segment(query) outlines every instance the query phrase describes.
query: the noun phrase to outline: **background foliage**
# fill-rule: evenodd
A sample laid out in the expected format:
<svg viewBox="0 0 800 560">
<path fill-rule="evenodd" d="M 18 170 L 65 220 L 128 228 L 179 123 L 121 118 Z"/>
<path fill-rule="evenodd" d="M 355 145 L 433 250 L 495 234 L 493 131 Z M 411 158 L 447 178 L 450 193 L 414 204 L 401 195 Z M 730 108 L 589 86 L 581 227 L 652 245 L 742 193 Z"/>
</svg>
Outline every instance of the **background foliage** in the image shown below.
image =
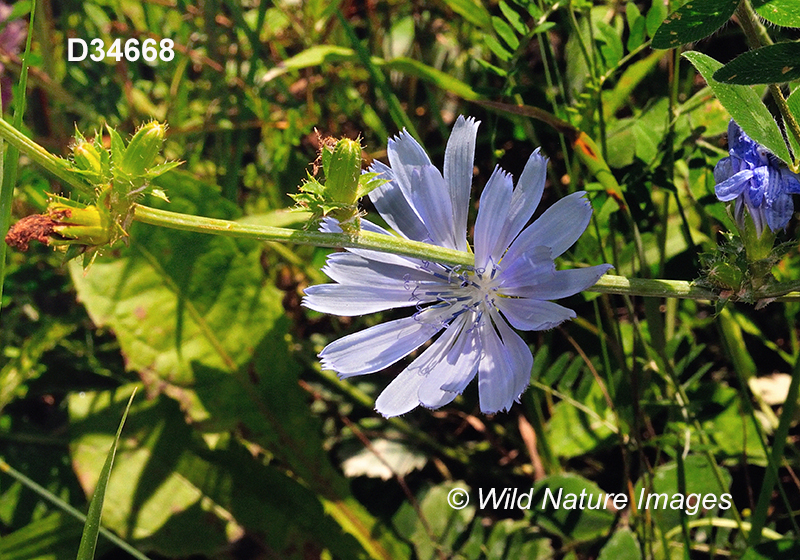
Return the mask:
<svg viewBox="0 0 800 560">
<path fill-rule="evenodd" d="M 772 542 L 750 549 L 739 519 L 755 509 L 791 371 L 799 355 L 797 302 L 753 306 L 584 294 L 566 301 L 579 318 L 551 332 L 526 333 L 535 355 L 532 386 L 508 414 L 480 416 L 475 386 L 442 411 L 419 410 L 389 421 L 373 412 L 374 398 L 400 369 L 344 382 L 319 368 L 315 355 L 328 341 L 392 315 L 332 318 L 300 308 L 303 287 L 325 280 L 319 269 L 329 250 L 227 239 L 133 224 L 129 238 L 86 271 L 44 246 L 10 256 L 2 302 L 0 410 L 0 557 L 11 560 L 74 558 L 83 524 L 9 474 L 7 466 L 84 512 L 134 385 L 143 388 L 129 412 L 105 499 L 103 525 L 152 558 L 536 558 L 626 560 L 649 558 L 797 558 L 799 492 L 796 429 L 793 425 L 766 520 Z M 765 130 L 758 140 L 788 160 L 784 137 L 760 102 L 765 86 L 729 85 L 737 66 L 718 76 L 716 69 L 749 49 L 741 30 L 729 21 L 738 2 L 709 1 L 670 17 L 678 40 L 658 29 L 677 3 L 505 0 L 232 2 L 94 0 L 37 3 L 24 132 L 66 158 L 75 126 L 89 136 L 107 123 L 125 135 L 153 117 L 170 123 L 164 157 L 186 163 L 155 181 L 171 200 L 145 203 L 185 213 L 302 228 L 298 218 L 284 211 L 317 155 L 318 133 L 362 138 L 369 158 L 385 159 L 386 139 L 404 126 L 421 141 L 438 165 L 455 116 L 466 113 L 480 118 L 474 196 L 498 163 L 518 177 L 530 152 L 538 145 L 551 160 L 543 207 L 574 190 L 588 190 L 595 210 L 593 223 L 563 263 L 612 263 L 622 275 L 690 280 L 700 275 L 700 252 L 712 250 L 732 222 L 714 195 L 713 166 L 727 154 L 724 134 L 731 114 Z M 735 509 L 681 512 L 529 510 L 477 506 L 478 488 L 595 492 L 732 493 Z M 171 62 L 66 62 L 69 38 L 173 38 L 176 55 Z M 798 15 L 791 1 L 753 2 L 782 51 L 771 56 L 796 62 Z M 22 158 L 13 215 L 39 213 L 61 186 Z M 773 271 L 780 280 L 796 279 L 800 263 L 795 243 Z M 796 64 L 778 78 L 767 64 L 748 85 L 798 79 Z M 447 506 L 448 491 L 468 488 L 473 502 L 461 511 Z M 17 81 L 19 54 L 0 50 L 5 75 Z M 98 558 L 127 557 L 101 536 Z M 589 162 L 578 132 L 594 140 L 598 153 Z M 682 59 L 679 45 L 693 41 L 693 53 Z M 782 238 L 796 239 L 796 219 Z"/>
</svg>

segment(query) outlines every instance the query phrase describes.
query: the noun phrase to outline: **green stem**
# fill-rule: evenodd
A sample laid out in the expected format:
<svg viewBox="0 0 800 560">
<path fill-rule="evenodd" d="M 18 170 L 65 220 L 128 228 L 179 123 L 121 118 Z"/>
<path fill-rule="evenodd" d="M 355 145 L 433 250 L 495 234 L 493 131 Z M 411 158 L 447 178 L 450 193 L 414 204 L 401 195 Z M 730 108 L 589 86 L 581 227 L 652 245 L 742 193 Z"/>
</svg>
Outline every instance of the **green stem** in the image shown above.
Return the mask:
<svg viewBox="0 0 800 560">
<path fill-rule="evenodd" d="M 51 154 L 43 147 L 27 137 L 3 119 L 0 119 L 0 136 L 6 141 L 54 176 L 61 181 L 82 192 L 91 192 L 91 187 L 76 174 L 70 171 L 63 160 Z"/>
<path fill-rule="evenodd" d="M 340 233 L 325 233 L 243 223 L 178 213 L 134 204 L 133 220 L 152 225 L 174 229 L 265 241 L 274 241 L 325 247 L 376 250 L 454 266 L 471 267 L 475 264 L 473 254 L 392 236 L 363 231 L 356 236 Z M 631 278 L 606 274 L 587 291 L 611 294 L 651 297 L 660 297 L 714 301 L 721 298 L 717 293 L 689 282 L 676 280 Z M 774 298 L 781 301 L 800 301 L 800 282 L 780 283 L 776 289 L 760 294 L 763 298 Z"/>
</svg>

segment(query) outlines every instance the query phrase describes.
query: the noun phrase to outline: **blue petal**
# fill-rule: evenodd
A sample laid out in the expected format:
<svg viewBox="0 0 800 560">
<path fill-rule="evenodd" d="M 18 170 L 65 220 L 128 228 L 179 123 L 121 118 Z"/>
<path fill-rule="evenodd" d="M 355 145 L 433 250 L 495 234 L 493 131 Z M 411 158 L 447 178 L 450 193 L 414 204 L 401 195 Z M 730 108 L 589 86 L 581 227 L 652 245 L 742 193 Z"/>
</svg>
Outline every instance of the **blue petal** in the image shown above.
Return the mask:
<svg viewBox="0 0 800 560">
<path fill-rule="evenodd" d="M 714 173 L 715 183 L 721 183 L 734 175 L 738 170 L 734 168 L 733 162 L 734 158 L 728 157 L 720 160 L 716 165 L 714 169 Z"/>
<path fill-rule="evenodd" d="M 415 207 L 422 221 L 429 233 L 429 242 L 441 246 L 456 249 L 455 235 L 453 227 L 453 209 L 449 194 L 443 178 L 438 170 L 432 164 L 413 169 L 411 176 L 411 190 L 413 194 Z"/>
<path fill-rule="evenodd" d="M 508 410 L 528 386 L 533 362 L 532 354 L 525 343 L 514 331 L 509 328 L 504 319 L 498 315 L 493 318 L 502 336 L 502 340 L 490 321 L 482 322 L 481 340 L 483 351 L 478 370 L 480 408 L 483 413 L 490 414 Z"/>
<path fill-rule="evenodd" d="M 383 323 L 341 338 L 329 344 L 319 354 L 322 368 L 336 371 L 342 378 L 376 372 L 398 361 L 420 346 L 444 327 L 444 321 L 452 314 L 452 310 L 438 308 L 424 310 L 414 316 Z"/>
<path fill-rule="evenodd" d="M 612 266 L 607 264 L 584 268 L 555 271 L 552 277 L 542 282 L 513 285 L 504 283 L 499 291 L 502 295 L 547 300 L 558 299 L 570 296 L 585 290 L 594 285 Z"/>
<path fill-rule="evenodd" d="M 786 193 L 795 194 L 800 194 L 800 179 L 797 174 L 794 173 L 787 169 L 781 169 L 780 172 L 784 190 Z"/>
<path fill-rule="evenodd" d="M 590 203 L 585 197 L 586 192 L 577 192 L 559 200 L 532 224 L 525 229 L 512 244 L 503 260 L 508 259 L 512 262 L 522 254 L 528 253 L 534 246 L 545 246 L 551 248 L 552 258 L 557 257 L 574 244 L 586 228 L 591 218 L 592 210 Z"/>
<path fill-rule="evenodd" d="M 546 171 L 548 159 L 540 155 L 538 148 L 530 156 L 512 196 L 509 215 L 506 223 L 503 224 L 503 231 L 497 242 L 504 249 L 509 246 L 529 221 L 540 202 L 545 185 L 546 177 Z"/>
<path fill-rule="evenodd" d="M 507 286 L 512 288 L 518 286 L 539 283 L 551 279 L 556 269 L 551 254 L 551 248 L 542 246 L 537 246 L 530 249 L 525 253 L 516 258 L 505 258 L 500 262 L 499 286 L 503 291 Z"/>
<path fill-rule="evenodd" d="M 749 185 L 748 195 L 751 204 L 758 208 L 764 203 L 764 199 L 767 192 L 771 187 L 771 183 L 775 187 L 780 186 L 772 180 L 773 173 L 771 172 L 772 168 L 765 166 L 761 166 L 753 169 L 753 175 Z"/>
<path fill-rule="evenodd" d="M 460 115 L 454 126 L 446 147 L 444 161 L 444 178 L 450 193 L 456 245 L 455 249 L 467 251 L 467 219 L 473 174 L 474 158 L 477 130 L 480 122 L 471 117 L 466 119 Z"/>
<path fill-rule="evenodd" d="M 478 330 L 473 320 L 474 314 L 464 314 L 460 325 L 452 324 L 448 330 L 457 330 L 454 341 L 442 359 L 435 363 L 419 388 L 419 400 L 422 405 L 431 408 L 438 408 L 450 402 L 463 391 L 476 374 L 481 353 L 480 339 L 478 335 Z"/>
<path fill-rule="evenodd" d="M 368 171 L 379 173 L 383 179 L 390 181 L 382 185 L 370 192 L 368 196 L 375 206 L 378 212 L 397 233 L 409 239 L 418 240 L 426 239 L 428 232 L 415 209 L 411 206 L 397 183 L 391 168 L 380 162 L 374 162 Z"/>
<path fill-rule="evenodd" d="M 427 299 L 420 299 L 418 291 L 413 292 L 400 281 L 393 286 L 368 286 L 362 285 L 328 284 L 315 285 L 305 288 L 302 304 L 306 307 L 319 312 L 342 316 L 351 316 L 362 315 L 395 308 L 406 307 L 424 303 Z M 430 297 L 426 301 L 434 301 Z"/>
<path fill-rule="evenodd" d="M 385 388 L 376 400 L 376 410 L 386 417 L 396 416 L 407 412 L 420 405 L 419 390 L 422 384 L 434 370 L 437 364 L 443 360 L 460 331 L 458 327 L 452 325 L 446 330 Z"/>
<path fill-rule="evenodd" d="M 382 285 L 396 286 L 413 282 L 431 282 L 447 284 L 446 280 L 442 280 L 433 275 L 430 270 L 410 263 L 392 263 L 380 262 L 368 259 L 350 252 L 341 252 L 330 254 L 322 271 L 334 281 L 343 284 L 371 286 Z"/>
<path fill-rule="evenodd" d="M 501 233 L 506 226 L 512 197 L 513 181 L 510 175 L 497 166 L 486 185 L 481 196 L 479 209 L 474 230 L 475 267 L 479 270 L 486 269 L 491 258 L 494 263 L 497 263 L 508 245 L 499 242 Z"/>
<path fill-rule="evenodd" d="M 495 304 L 512 326 L 520 330 L 549 330 L 567 320 L 573 319 L 576 315 L 574 311 L 552 302 L 526 298 L 511 298 L 499 297 L 494 300 Z"/>
<path fill-rule="evenodd" d="M 720 201 L 726 202 L 734 199 L 743 193 L 753 176 L 753 170 L 747 169 L 739 172 L 718 183 L 715 187 L 715 194 Z"/>
</svg>

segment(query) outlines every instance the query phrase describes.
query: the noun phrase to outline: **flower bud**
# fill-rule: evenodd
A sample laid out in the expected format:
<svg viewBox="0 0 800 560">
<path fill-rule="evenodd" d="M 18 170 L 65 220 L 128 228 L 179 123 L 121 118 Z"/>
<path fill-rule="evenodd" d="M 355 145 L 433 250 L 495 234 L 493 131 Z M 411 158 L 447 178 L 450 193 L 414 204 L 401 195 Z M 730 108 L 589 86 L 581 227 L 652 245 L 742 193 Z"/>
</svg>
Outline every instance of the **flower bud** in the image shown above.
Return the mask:
<svg viewBox="0 0 800 560">
<path fill-rule="evenodd" d="M 101 157 L 94 145 L 88 142 L 84 141 L 76 145 L 73 149 L 73 156 L 75 164 L 78 169 L 92 173 L 98 177 L 102 177 L 103 170 Z"/>
<path fill-rule="evenodd" d="M 344 138 L 338 141 L 331 151 L 328 147 L 323 148 L 323 167 L 326 179 L 325 186 L 325 198 L 330 201 L 347 205 L 352 205 L 357 202 L 359 195 L 359 178 L 361 174 L 361 154 L 362 150 L 360 142 Z"/>
<path fill-rule="evenodd" d="M 139 128 L 126 148 L 120 167 L 126 173 L 133 177 L 138 177 L 144 175 L 148 168 L 152 167 L 162 147 L 166 134 L 166 125 L 156 121 L 152 121 Z"/>
<path fill-rule="evenodd" d="M 50 238 L 48 244 L 57 247 L 71 245 L 96 246 L 106 245 L 111 241 L 113 230 L 113 225 L 107 213 L 96 206 L 92 205 L 82 208 L 67 205 L 57 202 L 53 202 L 48 207 L 47 216 L 53 221 L 52 230 L 55 235 Z"/>
</svg>

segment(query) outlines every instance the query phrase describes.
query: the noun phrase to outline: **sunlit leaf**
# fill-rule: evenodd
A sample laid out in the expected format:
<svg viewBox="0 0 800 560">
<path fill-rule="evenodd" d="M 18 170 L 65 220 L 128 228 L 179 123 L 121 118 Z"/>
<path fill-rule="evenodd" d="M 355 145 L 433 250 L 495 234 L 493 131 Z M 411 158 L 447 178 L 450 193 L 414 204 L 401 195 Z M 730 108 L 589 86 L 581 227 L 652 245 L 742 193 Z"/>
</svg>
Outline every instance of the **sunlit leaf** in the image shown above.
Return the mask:
<svg viewBox="0 0 800 560">
<path fill-rule="evenodd" d="M 718 99 L 743 130 L 754 140 L 763 145 L 785 162 L 790 163 L 789 153 L 777 124 L 757 93 L 749 86 L 722 84 L 713 78 L 714 73 L 723 65 L 707 55 L 695 51 L 691 51 L 683 54 L 695 67 L 705 79 Z"/>
</svg>

